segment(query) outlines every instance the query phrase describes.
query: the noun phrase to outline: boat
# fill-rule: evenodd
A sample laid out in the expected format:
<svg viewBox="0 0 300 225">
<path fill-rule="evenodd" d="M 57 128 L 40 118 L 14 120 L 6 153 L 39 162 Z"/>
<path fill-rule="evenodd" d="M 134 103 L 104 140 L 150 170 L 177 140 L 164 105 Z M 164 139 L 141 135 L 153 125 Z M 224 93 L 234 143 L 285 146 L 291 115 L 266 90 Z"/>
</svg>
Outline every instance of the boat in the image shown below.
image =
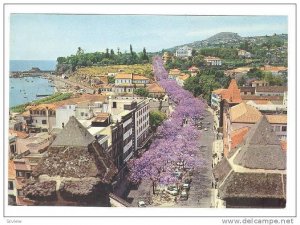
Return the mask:
<svg viewBox="0 0 300 225">
<path fill-rule="evenodd" d="M 11 86 L 11 90 L 12 89 L 15 87 Z"/>
</svg>

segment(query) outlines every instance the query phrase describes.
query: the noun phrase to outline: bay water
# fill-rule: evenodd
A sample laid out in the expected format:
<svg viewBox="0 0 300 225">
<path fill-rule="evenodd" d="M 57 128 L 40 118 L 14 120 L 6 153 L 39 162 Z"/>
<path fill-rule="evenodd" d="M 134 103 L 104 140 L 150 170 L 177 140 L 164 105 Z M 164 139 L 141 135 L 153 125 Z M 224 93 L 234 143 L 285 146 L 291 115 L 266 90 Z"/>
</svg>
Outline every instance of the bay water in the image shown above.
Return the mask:
<svg viewBox="0 0 300 225">
<path fill-rule="evenodd" d="M 37 95 L 46 95 L 54 93 L 54 88 L 53 83 L 46 79 L 42 77 L 24 77 L 22 78 L 9 78 L 9 107 L 10 107 L 26 103 L 38 99 Z M 28 71 L 33 67 L 37 67 L 43 70 L 54 70 L 56 61 L 52 61 L 46 60 L 48 61 L 34 60 L 10 60 L 10 71 Z"/>
</svg>

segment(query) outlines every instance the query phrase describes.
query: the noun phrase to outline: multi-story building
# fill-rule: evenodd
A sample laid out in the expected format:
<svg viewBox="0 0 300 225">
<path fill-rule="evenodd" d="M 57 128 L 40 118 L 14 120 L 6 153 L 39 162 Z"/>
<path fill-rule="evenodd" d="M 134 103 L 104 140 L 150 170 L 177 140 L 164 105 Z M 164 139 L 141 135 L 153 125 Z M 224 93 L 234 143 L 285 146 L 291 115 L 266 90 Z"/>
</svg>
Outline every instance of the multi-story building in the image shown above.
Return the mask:
<svg viewBox="0 0 300 225">
<path fill-rule="evenodd" d="M 191 74 L 191 76 L 196 76 L 199 71 L 200 71 L 198 67 L 194 66 L 190 67 L 188 70 Z"/>
<path fill-rule="evenodd" d="M 76 105 L 65 105 L 58 107 L 56 110 L 56 126 L 59 128 L 64 128 L 64 127 L 69 120 L 69 119 L 71 116 L 75 116 L 76 110 Z"/>
<path fill-rule="evenodd" d="M 170 79 L 176 80 L 177 76 L 180 76 L 181 72 L 179 69 L 170 69 L 168 77 Z"/>
<path fill-rule="evenodd" d="M 29 116 L 30 120 L 29 121 L 28 127 L 30 128 L 39 129 L 42 131 L 51 131 L 54 126 L 55 128 L 56 124 L 56 105 L 52 104 L 39 104 L 41 105 L 32 106 L 28 107 L 30 115 Z"/>
<path fill-rule="evenodd" d="M 128 74 L 120 73 L 115 76 L 115 85 L 113 89 L 114 92 L 117 93 L 133 93 L 133 91 L 137 88 L 145 88 L 149 83 L 149 79 L 146 77 L 141 75 L 135 74 Z"/>
<path fill-rule="evenodd" d="M 185 46 L 178 48 L 176 51 L 175 56 L 179 58 L 187 58 L 192 56 L 192 51 L 193 49 L 187 46 Z"/>
<path fill-rule="evenodd" d="M 224 126 L 223 122 L 224 118 L 223 118 L 225 113 L 233 106 L 242 102 L 241 96 L 240 94 L 240 90 L 238 87 L 235 79 L 232 79 L 229 85 L 228 89 L 218 89 L 213 91 L 211 97 L 211 105 L 214 110 L 215 114 L 215 128 L 219 128 Z"/>
<path fill-rule="evenodd" d="M 205 57 L 204 60 L 208 66 L 220 66 L 222 65 L 222 61 L 219 57 L 215 57 L 209 56 L 207 57 Z"/>
<path fill-rule="evenodd" d="M 166 91 L 156 82 L 154 82 L 150 84 L 147 86 L 148 94 L 149 92 L 149 97 L 154 98 L 160 98 L 165 96 L 166 95 Z"/>
<path fill-rule="evenodd" d="M 255 91 L 255 95 L 260 96 L 284 96 L 284 93 L 287 92 L 287 86 L 257 86 Z"/>
<path fill-rule="evenodd" d="M 180 75 L 176 77 L 176 80 L 177 84 L 181 86 L 182 88 L 184 86 L 184 82 L 191 76 L 188 74 L 181 73 Z"/>
<path fill-rule="evenodd" d="M 134 142 L 135 146 L 135 151 L 137 151 L 142 148 L 145 144 L 149 137 L 149 126 L 150 128 L 149 119 L 149 113 L 150 111 L 148 99 L 147 101 L 146 99 L 139 102 L 138 103 L 135 110 L 135 138 Z"/>
</svg>

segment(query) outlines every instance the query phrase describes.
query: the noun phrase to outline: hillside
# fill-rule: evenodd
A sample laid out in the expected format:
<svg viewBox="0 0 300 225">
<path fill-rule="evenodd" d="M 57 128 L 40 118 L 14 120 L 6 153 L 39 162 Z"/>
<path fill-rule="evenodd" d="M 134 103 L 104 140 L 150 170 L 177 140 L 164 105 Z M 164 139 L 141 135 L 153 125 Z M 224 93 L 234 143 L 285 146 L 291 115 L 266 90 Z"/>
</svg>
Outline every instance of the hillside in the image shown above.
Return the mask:
<svg viewBox="0 0 300 225">
<path fill-rule="evenodd" d="M 204 40 L 192 42 L 193 43 L 188 43 L 183 45 L 175 46 L 171 48 L 165 49 L 168 51 L 175 52 L 176 49 L 183 46 L 188 46 L 197 49 L 201 48 L 220 47 L 232 47 L 237 48 L 239 47 L 241 43 L 246 42 L 244 41 L 254 42 L 258 44 L 262 44 L 266 42 L 271 38 L 277 40 L 275 41 L 287 42 L 287 34 L 270 35 L 260 36 L 246 37 L 242 37 L 236 33 L 230 32 L 220 32 Z"/>
</svg>

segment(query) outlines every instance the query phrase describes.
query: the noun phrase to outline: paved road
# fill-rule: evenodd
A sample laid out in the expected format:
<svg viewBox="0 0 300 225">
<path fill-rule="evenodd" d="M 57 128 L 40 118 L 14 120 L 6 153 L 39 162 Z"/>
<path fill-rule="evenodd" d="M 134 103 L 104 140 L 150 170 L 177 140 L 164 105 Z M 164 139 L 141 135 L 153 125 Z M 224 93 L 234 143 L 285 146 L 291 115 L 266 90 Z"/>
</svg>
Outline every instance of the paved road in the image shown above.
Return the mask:
<svg viewBox="0 0 300 225">
<path fill-rule="evenodd" d="M 206 110 L 203 122 L 203 127 L 207 127 L 209 129 L 206 131 L 201 129 L 201 136 L 199 142 L 200 148 L 198 153 L 196 157 L 203 160 L 203 166 L 196 168 L 193 175 L 193 179 L 189 193 L 189 198 L 185 201 L 178 201 L 177 207 L 194 207 L 209 208 L 211 205 L 211 188 L 212 166 L 212 150 L 214 138 L 215 135 L 213 129 L 213 115 L 208 111 Z M 208 121 L 211 124 L 207 125 Z"/>
<path fill-rule="evenodd" d="M 215 135 L 213 129 L 213 115 L 208 111 L 206 111 L 203 122 L 203 128 L 206 127 L 209 129 L 206 132 L 204 129 L 200 131 L 201 135 L 199 142 L 199 150 L 196 156 L 203 161 L 203 165 L 195 169 L 191 186 L 189 193 L 189 198 L 185 201 L 178 201 L 177 204 L 173 203 L 174 204 L 166 207 L 187 207 L 210 208 L 212 199 L 211 187 L 212 165 L 212 150 L 214 138 Z M 133 206 L 137 207 L 137 202 L 141 199 L 146 199 L 150 192 L 152 191 L 151 184 L 143 181 L 142 185 L 139 186 L 137 190 L 131 190 L 127 199 Z M 207 125 L 208 121 L 211 124 Z"/>
</svg>

